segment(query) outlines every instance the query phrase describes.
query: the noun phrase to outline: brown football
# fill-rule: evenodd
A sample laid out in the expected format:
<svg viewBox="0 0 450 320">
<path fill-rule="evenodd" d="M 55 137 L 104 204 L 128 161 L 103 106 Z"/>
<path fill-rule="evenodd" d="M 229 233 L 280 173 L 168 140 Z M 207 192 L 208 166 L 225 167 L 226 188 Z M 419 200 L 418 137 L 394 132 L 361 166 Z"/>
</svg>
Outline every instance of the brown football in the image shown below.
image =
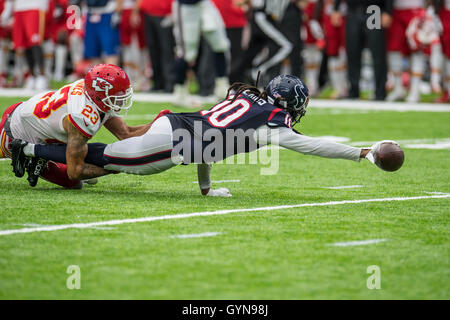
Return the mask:
<svg viewBox="0 0 450 320">
<path fill-rule="evenodd" d="M 404 153 L 402 149 L 396 144 L 391 142 L 385 142 L 380 145 L 378 151 L 374 155 L 375 160 L 375 164 L 381 169 L 387 171 L 395 171 L 401 168 L 404 161 Z"/>
</svg>

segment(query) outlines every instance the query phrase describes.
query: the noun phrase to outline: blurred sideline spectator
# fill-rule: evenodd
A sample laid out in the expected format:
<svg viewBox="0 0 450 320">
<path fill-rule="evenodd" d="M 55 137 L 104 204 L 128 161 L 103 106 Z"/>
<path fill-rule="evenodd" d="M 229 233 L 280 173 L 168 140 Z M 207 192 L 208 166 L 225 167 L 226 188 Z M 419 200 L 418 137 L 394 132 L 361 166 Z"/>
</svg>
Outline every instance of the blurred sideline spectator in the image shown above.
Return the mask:
<svg viewBox="0 0 450 320">
<path fill-rule="evenodd" d="M 240 0 L 213 0 L 221 15 L 225 24 L 226 32 L 228 38 L 230 42 L 230 69 L 235 68 L 237 63 L 243 52 L 242 45 L 243 30 L 247 23 L 246 14 L 246 10 L 241 6 L 239 6 Z"/>
<path fill-rule="evenodd" d="M 27 77 L 25 87 L 29 89 L 45 90 L 48 86 L 48 81 L 44 74 L 44 59 L 42 45 L 44 34 L 45 13 L 48 8 L 48 4 L 47 0 L 32 0 L 28 1 L 12 0 L 6 0 L 1 19 L 3 21 L 8 21 L 11 17 L 11 13 L 13 16 L 12 35 L 13 43 L 17 56 L 21 57 L 25 56 L 30 76 Z M 23 59 L 18 59 L 18 63 L 22 64 Z"/>
<path fill-rule="evenodd" d="M 372 55 L 373 66 L 375 77 L 375 100 L 384 100 L 386 96 L 386 91 L 387 69 L 385 39 L 384 30 L 390 26 L 392 10 L 392 0 L 347 0 L 347 7 L 348 5 L 346 24 L 346 50 L 348 62 L 348 76 L 350 84 L 349 98 L 360 98 L 361 61 L 363 48 L 367 45 Z M 380 7 L 382 11 L 381 21 L 382 25 L 382 29 L 368 29 L 366 24 L 370 14 L 366 13 L 368 5 L 376 5 Z M 333 20 L 334 24 L 341 24 L 340 18 L 339 7 L 342 1 L 336 0 L 334 6 Z"/>
<path fill-rule="evenodd" d="M 264 75 L 269 69 L 281 63 L 292 51 L 292 44 L 279 29 L 279 23 L 283 18 L 287 7 L 290 1 L 288 0 L 252 0 L 252 16 L 250 20 L 250 26 L 251 30 L 250 41 L 247 48 L 244 52 L 238 63 L 230 71 L 230 82 L 240 82 L 244 81 L 245 71 L 250 69 L 253 80 L 255 81 L 259 70 Z M 278 49 L 275 53 L 274 50 L 265 56 L 263 51 L 270 43 L 274 44 Z M 260 60 L 257 66 L 253 67 L 253 62 L 258 55 Z"/>
<path fill-rule="evenodd" d="M 123 5 L 123 0 L 79 0 L 78 3 L 81 4 L 85 1 L 87 5 L 87 15 L 85 25 L 84 57 L 92 62 L 93 65 L 101 62 L 118 65 L 119 63 L 119 26 Z"/>
<path fill-rule="evenodd" d="M 406 36 L 406 29 L 413 18 L 423 13 L 425 9 L 425 0 L 393 0 L 393 7 L 392 22 L 388 30 L 387 37 L 387 46 L 389 67 L 394 79 L 393 88 L 392 92 L 388 95 L 387 100 L 392 101 L 401 100 L 405 97 L 407 93 L 403 86 L 402 79 L 402 65 L 403 57 L 409 57 L 410 65 L 410 88 L 406 101 L 411 102 L 418 102 L 420 93 L 420 81 L 424 73 L 425 67 L 423 53 L 418 50 L 412 50 L 407 41 Z"/>
<path fill-rule="evenodd" d="M 303 78 L 303 59 L 301 54 L 303 47 L 303 42 L 301 37 L 302 15 L 300 1 L 296 0 L 290 0 L 285 13 L 279 25 L 280 30 L 292 44 L 292 50 L 288 57 L 289 67 L 289 73 L 298 77 Z M 281 73 L 281 64 L 279 64 L 269 70 L 269 78 L 272 78 Z M 273 54 L 276 50 L 276 47 L 272 43 L 270 48 Z"/>
<path fill-rule="evenodd" d="M 141 16 L 140 16 L 135 20 L 132 18 L 135 7 L 135 0 L 124 0 L 122 6 L 123 4 L 122 14 L 119 26 L 119 30 L 121 49 L 122 62 L 124 70 L 128 75 L 134 88 L 140 90 L 146 81 L 144 74 L 145 68 L 145 51 L 146 47 L 144 31 Z"/>
<path fill-rule="evenodd" d="M 228 82 L 227 72 L 226 53 L 229 49 L 229 43 L 222 18 L 218 10 L 210 0 L 179 0 L 174 2 L 174 9 L 173 7 L 175 25 L 174 30 L 177 42 L 176 77 L 175 81 L 174 96 L 175 103 L 179 105 L 190 105 L 188 90 L 186 86 L 186 73 L 188 69 L 193 67 L 197 58 L 201 35 L 208 42 L 214 53 L 216 74 L 215 95 L 219 98 L 223 98 L 229 85 Z"/>
<path fill-rule="evenodd" d="M 276 73 L 290 73 L 302 77 L 304 73 L 311 95 L 335 98 L 357 98 L 361 96 L 384 100 L 388 91 L 387 101 L 404 100 L 415 103 L 425 94 L 434 94 L 439 102 L 449 102 L 450 77 L 450 0 L 216 0 L 0 0 L 0 87 L 23 87 L 43 91 L 48 85 L 48 80 L 71 81 L 83 77 L 92 64 L 104 62 L 122 65 L 131 78 L 135 91 L 148 91 L 152 85 L 148 79 L 152 77 L 153 91 L 172 92 L 178 105 L 199 106 L 202 100 L 194 101 L 189 97 L 186 79 L 195 76 L 201 96 L 214 96 L 219 99 L 224 96 L 229 85 L 227 73 L 232 81 L 253 81 L 258 71 L 262 71 L 261 84 Z M 370 29 L 366 23 L 375 16 L 366 10 L 370 4 L 382 8 L 378 17 L 379 27 Z"/>
<path fill-rule="evenodd" d="M 434 0 L 434 6 L 442 24 L 442 31 L 441 38 L 442 48 L 445 60 L 445 68 L 441 68 L 444 70 L 444 88 L 442 96 L 436 101 L 439 102 L 450 103 L 450 40 L 450 0 Z M 440 69 L 439 66 L 436 68 Z"/>
<path fill-rule="evenodd" d="M 174 40 L 172 30 L 171 9 L 172 11 L 172 0 L 138 0 L 135 5 L 132 19 L 135 21 L 141 21 L 143 15 L 143 21 L 145 33 L 145 38 L 147 45 L 153 70 L 153 90 L 156 91 L 172 92 L 174 85 Z M 138 14 L 140 8 L 142 15 Z"/>
</svg>

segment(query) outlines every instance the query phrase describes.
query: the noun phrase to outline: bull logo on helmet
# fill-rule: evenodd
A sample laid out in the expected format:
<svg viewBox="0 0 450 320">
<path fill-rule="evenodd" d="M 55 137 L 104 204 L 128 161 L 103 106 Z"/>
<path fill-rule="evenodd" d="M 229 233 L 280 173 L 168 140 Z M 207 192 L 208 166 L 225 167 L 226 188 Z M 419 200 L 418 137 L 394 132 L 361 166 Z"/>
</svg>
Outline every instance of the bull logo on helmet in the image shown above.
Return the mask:
<svg viewBox="0 0 450 320">
<path fill-rule="evenodd" d="M 104 92 L 113 88 L 113 85 L 111 84 L 107 81 L 99 77 L 93 80 L 92 85 L 92 87 L 96 90 L 94 91 Z"/>
</svg>

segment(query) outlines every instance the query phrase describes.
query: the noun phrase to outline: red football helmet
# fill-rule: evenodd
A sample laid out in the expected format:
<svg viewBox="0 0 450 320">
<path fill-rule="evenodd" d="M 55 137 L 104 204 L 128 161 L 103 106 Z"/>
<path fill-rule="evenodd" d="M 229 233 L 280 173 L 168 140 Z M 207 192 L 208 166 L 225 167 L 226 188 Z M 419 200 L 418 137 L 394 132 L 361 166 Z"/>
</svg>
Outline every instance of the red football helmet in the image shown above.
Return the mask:
<svg viewBox="0 0 450 320">
<path fill-rule="evenodd" d="M 103 113 L 111 112 L 118 117 L 123 110 L 125 115 L 131 107 L 133 90 L 132 90 L 128 76 L 124 70 L 117 66 L 109 64 L 98 64 L 88 71 L 85 77 L 85 90 L 87 95 Z"/>
<path fill-rule="evenodd" d="M 435 44 L 439 43 L 440 39 L 439 21 L 429 14 L 427 12 L 423 11 L 411 20 L 408 26 L 406 31 L 406 35 L 409 45 L 412 50 L 420 50 L 428 54 L 431 46 Z"/>
</svg>

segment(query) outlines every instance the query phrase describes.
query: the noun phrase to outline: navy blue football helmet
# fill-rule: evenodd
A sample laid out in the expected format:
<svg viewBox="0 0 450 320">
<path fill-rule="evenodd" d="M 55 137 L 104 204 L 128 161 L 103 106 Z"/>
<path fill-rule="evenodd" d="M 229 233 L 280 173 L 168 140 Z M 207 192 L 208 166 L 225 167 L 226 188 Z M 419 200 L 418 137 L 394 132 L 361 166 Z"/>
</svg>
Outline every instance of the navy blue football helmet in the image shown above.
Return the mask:
<svg viewBox="0 0 450 320">
<path fill-rule="evenodd" d="M 306 114 L 306 108 L 309 102 L 309 91 L 306 85 L 297 77 L 290 75 L 278 75 L 270 81 L 266 87 L 266 90 L 268 98 L 268 102 L 278 107 L 285 109 L 289 112 L 293 119 L 294 124 L 299 122 L 301 118 Z"/>
</svg>

